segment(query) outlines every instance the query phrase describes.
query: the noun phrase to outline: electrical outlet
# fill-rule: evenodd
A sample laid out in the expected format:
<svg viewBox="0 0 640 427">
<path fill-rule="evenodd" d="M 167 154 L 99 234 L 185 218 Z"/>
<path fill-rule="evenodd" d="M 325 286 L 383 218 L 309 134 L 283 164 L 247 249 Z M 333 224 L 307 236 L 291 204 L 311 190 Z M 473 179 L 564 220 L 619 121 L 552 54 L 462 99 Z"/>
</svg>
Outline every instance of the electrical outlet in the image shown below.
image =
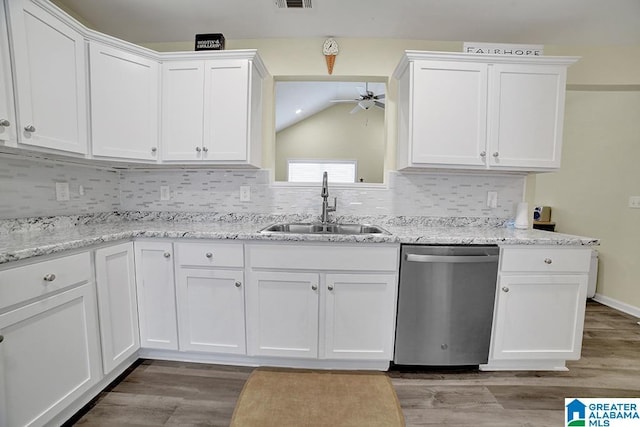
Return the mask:
<svg viewBox="0 0 640 427">
<path fill-rule="evenodd" d="M 166 201 L 170 200 L 170 187 L 167 185 L 163 186 L 160 186 L 160 200 L 162 201 Z"/>
<path fill-rule="evenodd" d="M 85 194 L 85 190 L 83 185 L 79 185 L 78 190 L 78 192 L 80 196 L 84 196 Z"/>
<path fill-rule="evenodd" d="M 493 209 L 497 208 L 498 202 L 498 193 L 495 191 L 488 191 L 487 194 L 487 205 L 488 207 Z"/>
<path fill-rule="evenodd" d="M 251 197 L 251 187 L 249 186 L 240 186 L 240 201 L 250 201 Z"/>
<path fill-rule="evenodd" d="M 69 201 L 70 199 L 69 185 L 68 182 L 57 182 L 56 184 L 55 182 L 56 194 L 56 200 L 59 201 Z"/>
<path fill-rule="evenodd" d="M 628 204 L 629 208 L 640 209 L 640 196 L 630 196 L 629 198 L 629 202 Z"/>
</svg>

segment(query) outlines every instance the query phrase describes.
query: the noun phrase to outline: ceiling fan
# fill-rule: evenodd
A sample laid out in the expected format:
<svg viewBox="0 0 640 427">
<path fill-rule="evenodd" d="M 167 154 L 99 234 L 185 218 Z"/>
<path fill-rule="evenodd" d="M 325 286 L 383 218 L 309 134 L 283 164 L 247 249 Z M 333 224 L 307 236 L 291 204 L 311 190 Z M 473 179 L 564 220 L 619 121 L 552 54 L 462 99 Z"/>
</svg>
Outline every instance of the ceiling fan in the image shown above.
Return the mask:
<svg viewBox="0 0 640 427">
<path fill-rule="evenodd" d="M 385 94 L 376 94 L 368 89 L 368 83 L 369 82 L 365 83 L 365 88 L 359 87 L 356 88 L 359 94 L 359 97 L 354 99 L 339 99 L 331 100 L 331 102 L 336 103 L 357 103 L 353 110 L 349 111 L 351 115 L 361 110 L 368 110 L 372 107 L 375 106 L 384 110 L 385 104 L 379 101 L 385 98 Z"/>
</svg>

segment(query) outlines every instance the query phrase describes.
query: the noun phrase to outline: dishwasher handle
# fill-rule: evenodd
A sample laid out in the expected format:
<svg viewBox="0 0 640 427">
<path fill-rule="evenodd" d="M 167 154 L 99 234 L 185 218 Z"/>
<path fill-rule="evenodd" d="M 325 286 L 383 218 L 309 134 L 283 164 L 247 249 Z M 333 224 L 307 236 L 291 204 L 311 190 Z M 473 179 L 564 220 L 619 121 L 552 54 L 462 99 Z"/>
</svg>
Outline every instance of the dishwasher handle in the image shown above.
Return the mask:
<svg viewBox="0 0 640 427">
<path fill-rule="evenodd" d="M 406 261 L 410 262 L 431 263 L 485 263 L 498 261 L 499 257 L 498 255 L 491 255 L 469 256 L 461 255 L 459 256 L 455 255 L 451 256 L 435 255 L 406 254 Z"/>
</svg>

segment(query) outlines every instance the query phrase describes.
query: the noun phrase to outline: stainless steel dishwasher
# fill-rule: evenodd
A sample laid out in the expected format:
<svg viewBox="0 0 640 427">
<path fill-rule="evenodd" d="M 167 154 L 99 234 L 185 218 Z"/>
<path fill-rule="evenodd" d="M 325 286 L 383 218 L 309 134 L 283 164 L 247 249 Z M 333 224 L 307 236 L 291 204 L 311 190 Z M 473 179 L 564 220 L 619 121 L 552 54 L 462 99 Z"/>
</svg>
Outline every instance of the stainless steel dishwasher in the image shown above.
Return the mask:
<svg viewBox="0 0 640 427">
<path fill-rule="evenodd" d="M 398 365 L 447 366 L 479 365 L 487 362 L 488 358 L 498 267 L 499 248 L 495 246 L 443 246 L 403 245 L 401 251 L 401 263 L 394 363 Z"/>
</svg>

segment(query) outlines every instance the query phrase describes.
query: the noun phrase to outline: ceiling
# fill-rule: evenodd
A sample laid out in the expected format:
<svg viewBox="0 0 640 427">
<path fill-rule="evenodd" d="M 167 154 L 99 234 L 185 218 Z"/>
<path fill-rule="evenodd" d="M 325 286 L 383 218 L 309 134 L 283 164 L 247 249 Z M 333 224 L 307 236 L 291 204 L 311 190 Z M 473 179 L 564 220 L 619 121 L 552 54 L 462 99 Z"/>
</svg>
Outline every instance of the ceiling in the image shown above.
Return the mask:
<svg viewBox="0 0 640 427">
<path fill-rule="evenodd" d="M 192 41 L 196 33 L 223 33 L 227 39 L 334 37 L 415 39 L 419 40 L 578 45 L 640 45 L 640 0 L 356 0 L 312 0 L 312 9 L 279 9 L 276 0 L 54 0 L 53 2 L 73 11 L 96 30 L 134 43 L 177 42 Z"/>
<path fill-rule="evenodd" d="M 357 100 L 362 89 L 365 88 L 377 95 L 386 94 L 386 89 L 385 83 L 373 82 L 367 82 L 311 81 L 280 81 L 276 83 L 275 98 L 275 122 L 276 133 L 333 105 L 332 100 Z M 353 106 L 358 104 L 354 101 Z"/>
</svg>

